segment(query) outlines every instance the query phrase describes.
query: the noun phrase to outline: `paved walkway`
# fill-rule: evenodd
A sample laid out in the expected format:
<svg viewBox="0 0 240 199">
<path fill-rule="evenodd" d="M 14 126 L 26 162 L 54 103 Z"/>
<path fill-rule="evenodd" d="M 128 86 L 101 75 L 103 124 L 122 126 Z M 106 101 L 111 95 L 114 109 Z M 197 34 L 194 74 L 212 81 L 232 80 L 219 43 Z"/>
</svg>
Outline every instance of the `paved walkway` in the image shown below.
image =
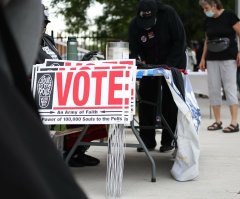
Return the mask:
<svg viewBox="0 0 240 199">
<path fill-rule="evenodd" d="M 202 116 L 202 122 L 200 132 L 200 143 L 201 147 L 200 166 L 200 174 L 198 178 L 193 181 L 185 182 L 177 182 L 171 177 L 170 172 L 173 162 L 171 158 L 171 153 L 167 153 L 163 154 L 158 152 L 159 146 L 151 153 L 156 163 L 157 171 L 157 183 L 150 182 L 151 176 L 151 171 L 150 164 L 144 153 L 137 153 L 135 148 L 126 148 L 126 154 L 122 193 L 121 199 L 240 199 L 240 133 L 225 134 L 220 131 L 210 132 L 206 130 L 207 125 L 211 124 L 214 120 L 209 118 L 209 106 L 208 99 L 197 98 Z M 91 146 L 87 154 L 100 158 L 101 164 L 95 167 L 72 168 L 72 171 L 77 181 L 84 190 L 90 199 L 105 199 L 106 169 L 106 164 L 107 148 L 100 146 Z M 224 101 L 222 113 L 223 126 L 227 126 L 230 121 L 230 115 L 229 110 Z M 127 133 L 127 142 L 135 143 L 137 141 L 131 133 Z M 156 138 L 159 144 L 161 135 L 159 133 Z"/>
</svg>

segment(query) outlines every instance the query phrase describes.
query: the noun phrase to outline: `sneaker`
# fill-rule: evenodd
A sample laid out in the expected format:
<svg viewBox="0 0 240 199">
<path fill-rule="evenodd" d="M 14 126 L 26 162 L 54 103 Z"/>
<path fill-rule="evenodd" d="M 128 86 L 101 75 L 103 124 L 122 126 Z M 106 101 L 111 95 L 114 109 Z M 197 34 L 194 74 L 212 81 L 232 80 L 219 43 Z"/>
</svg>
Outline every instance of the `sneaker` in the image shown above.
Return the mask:
<svg viewBox="0 0 240 199">
<path fill-rule="evenodd" d="M 174 146 L 172 146 L 164 145 L 160 147 L 159 151 L 162 153 L 168 152 L 173 150 L 174 148 Z"/>
<path fill-rule="evenodd" d="M 83 153 L 84 154 L 80 154 L 76 156 L 78 157 L 74 157 L 74 156 L 70 158 L 69 162 L 69 166 L 72 167 L 78 167 L 91 166 L 95 166 L 99 164 L 100 162 L 100 160 L 91 156 L 87 155 Z"/>
</svg>

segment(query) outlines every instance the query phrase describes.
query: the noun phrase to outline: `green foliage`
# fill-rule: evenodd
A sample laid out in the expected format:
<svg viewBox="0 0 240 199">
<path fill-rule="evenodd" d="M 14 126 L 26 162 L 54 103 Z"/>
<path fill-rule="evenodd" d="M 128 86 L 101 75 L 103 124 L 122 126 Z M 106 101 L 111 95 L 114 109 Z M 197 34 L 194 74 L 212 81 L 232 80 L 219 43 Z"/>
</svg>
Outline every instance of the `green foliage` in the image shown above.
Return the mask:
<svg viewBox="0 0 240 199">
<path fill-rule="evenodd" d="M 59 7 L 58 10 L 65 18 L 68 29 L 67 31 L 71 33 L 78 33 L 82 31 L 86 31 L 91 23 L 86 17 L 86 11 L 93 3 L 97 2 L 103 4 L 104 6 L 102 15 L 95 19 L 94 23 L 97 27 L 98 33 L 107 37 L 109 37 L 123 40 L 127 40 L 128 25 L 133 17 L 135 17 L 138 0 L 52 0 L 52 4 L 55 8 L 59 3 L 66 5 L 63 7 Z M 183 22 L 186 32 L 188 41 L 193 40 L 198 40 L 204 37 L 203 29 L 203 25 L 204 15 L 201 8 L 198 3 L 198 0 L 163 0 L 163 2 L 172 6 L 175 8 Z M 230 9 L 234 10 L 234 0 L 222 0 L 224 7 Z"/>
<path fill-rule="evenodd" d="M 67 31 L 71 33 L 77 33 L 80 31 L 87 30 L 89 23 L 88 25 L 88 20 L 86 17 L 87 12 L 86 14 L 87 9 L 91 4 L 93 0 L 51 0 L 51 5 L 55 8 L 57 4 L 58 12 L 61 14 L 65 17 L 65 22 L 68 28 Z M 58 6 L 60 5 L 65 5 L 63 6 Z"/>
</svg>

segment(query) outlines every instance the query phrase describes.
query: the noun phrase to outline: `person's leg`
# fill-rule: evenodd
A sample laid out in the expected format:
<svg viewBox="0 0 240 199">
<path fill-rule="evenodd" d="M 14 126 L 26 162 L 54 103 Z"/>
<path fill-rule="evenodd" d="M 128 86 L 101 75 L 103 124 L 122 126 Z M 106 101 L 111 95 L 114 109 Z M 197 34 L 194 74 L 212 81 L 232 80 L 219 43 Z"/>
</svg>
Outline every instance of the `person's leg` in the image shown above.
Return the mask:
<svg viewBox="0 0 240 199">
<path fill-rule="evenodd" d="M 225 89 L 226 96 L 227 102 L 230 108 L 231 118 L 231 124 L 233 125 L 232 127 L 236 127 L 237 126 L 238 112 L 238 105 L 237 90 L 237 86 L 236 81 L 237 83 L 236 77 L 237 67 L 236 62 L 237 61 L 233 60 L 222 61 L 221 69 L 222 75 L 223 85 Z M 230 126 L 225 128 L 224 131 L 231 131 L 231 128 Z"/>
<path fill-rule="evenodd" d="M 240 93 L 240 67 L 238 67 L 237 70 L 237 80 L 238 90 Z"/>
<path fill-rule="evenodd" d="M 232 105 L 230 105 L 231 120 L 231 124 L 236 125 L 237 125 L 238 121 L 237 123 L 238 117 L 238 105 L 236 104 Z"/>
<path fill-rule="evenodd" d="M 157 90 L 156 92 L 156 81 L 154 78 L 150 77 L 144 77 L 140 80 L 139 91 L 140 99 L 143 100 L 156 103 Z M 139 107 L 139 125 L 142 126 L 153 126 L 155 125 L 155 121 L 156 111 L 155 112 L 156 107 L 153 106 L 145 103 L 140 102 Z M 155 129 L 141 129 L 140 127 L 140 136 L 147 148 L 155 148 L 156 144 L 155 135 Z"/>
<path fill-rule="evenodd" d="M 88 149 L 90 146 L 85 145 L 87 146 L 80 145 L 82 146 L 78 146 L 71 157 L 68 163 L 69 166 L 74 167 L 93 166 L 95 166 L 99 164 L 100 162 L 101 161 L 96 158 L 85 154 Z M 72 133 L 74 134 L 69 134 L 64 136 L 64 150 L 65 152 L 64 157 L 66 157 L 68 153 L 69 153 L 77 139 L 79 135 L 79 133 Z M 67 125 L 68 128 L 73 127 L 79 127 L 79 125 Z"/>
<path fill-rule="evenodd" d="M 90 147 L 88 146 L 78 146 L 74 153 L 70 159 L 69 162 L 69 166 L 74 167 L 92 166 L 95 166 L 99 164 L 100 162 L 100 160 L 94 157 L 90 156 L 86 154 L 85 154 L 87 150 Z"/>
<path fill-rule="evenodd" d="M 175 132 L 177 120 L 177 117 L 178 109 L 174 101 L 171 93 L 165 79 L 163 77 L 162 86 L 162 112 L 164 117 L 171 129 L 174 134 Z M 172 145 L 173 139 L 172 137 L 166 128 L 165 127 L 162 131 L 161 145 L 163 145 L 160 148 L 160 152 L 164 152 L 170 150 L 174 148 Z"/>
<path fill-rule="evenodd" d="M 214 114 L 215 120 L 215 122 L 206 129 L 211 130 L 217 130 L 222 128 L 221 115 L 221 102 L 222 104 L 221 89 L 222 85 L 221 80 L 221 74 L 219 65 L 219 61 L 207 61 L 208 82 L 209 96 L 210 104 L 212 108 Z"/>
<path fill-rule="evenodd" d="M 212 109 L 214 114 L 215 121 L 218 123 L 222 122 L 221 121 L 220 117 L 221 119 L 221 106 L 219 105 L 212 105 Z"/>
</svg>

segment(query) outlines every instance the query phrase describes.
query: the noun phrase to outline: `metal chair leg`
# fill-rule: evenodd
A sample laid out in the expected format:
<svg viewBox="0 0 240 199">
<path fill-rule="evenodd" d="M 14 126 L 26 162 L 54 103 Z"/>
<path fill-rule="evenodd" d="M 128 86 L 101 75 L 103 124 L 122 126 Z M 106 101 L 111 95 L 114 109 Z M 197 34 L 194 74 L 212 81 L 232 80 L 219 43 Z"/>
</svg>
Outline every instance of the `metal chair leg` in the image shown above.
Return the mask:
<svg viewBox="0 0 240 199">
<path fill-rule="evenodd" d="M 74 152 L 78 146 L 82 139 L 86 133 L 88 128 L 89 128 L 90 125 L 86 125 L 83 130 L 78 137 L 76 141 L 71 149 L 67 155 L 65 159 L 65 163 L 68 164 L 69 161 Z"/>
</svg>

